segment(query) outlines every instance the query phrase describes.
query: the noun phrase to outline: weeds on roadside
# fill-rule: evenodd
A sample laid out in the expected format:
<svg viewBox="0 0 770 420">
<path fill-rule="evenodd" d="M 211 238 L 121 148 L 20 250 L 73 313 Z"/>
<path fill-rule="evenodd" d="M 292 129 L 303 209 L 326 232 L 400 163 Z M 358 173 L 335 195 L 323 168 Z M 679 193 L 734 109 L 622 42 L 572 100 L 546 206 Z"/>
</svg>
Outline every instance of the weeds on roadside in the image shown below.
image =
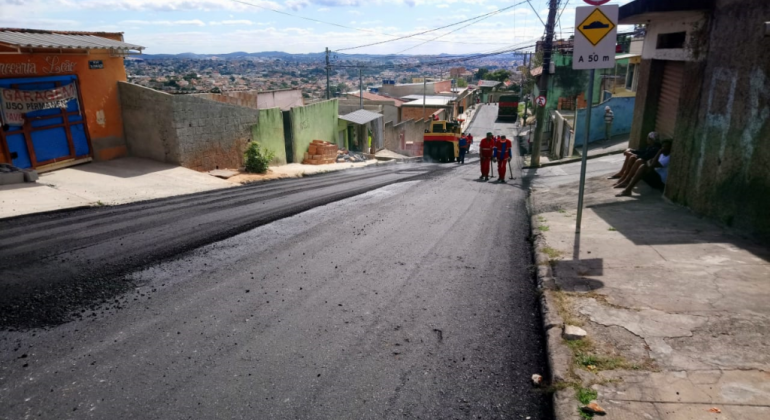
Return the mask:
<svg viewBox="0 0 770 420">
<path fill-rule="evenodd" d="M 267 172 L 270 163 L 275 157 L 275 153 L 267 149 L 262 150 L 257 142 L 251 142 L 246 150 L 244 154 L 246 172 L 253 173 L 263 174 Z"/>
</svg>

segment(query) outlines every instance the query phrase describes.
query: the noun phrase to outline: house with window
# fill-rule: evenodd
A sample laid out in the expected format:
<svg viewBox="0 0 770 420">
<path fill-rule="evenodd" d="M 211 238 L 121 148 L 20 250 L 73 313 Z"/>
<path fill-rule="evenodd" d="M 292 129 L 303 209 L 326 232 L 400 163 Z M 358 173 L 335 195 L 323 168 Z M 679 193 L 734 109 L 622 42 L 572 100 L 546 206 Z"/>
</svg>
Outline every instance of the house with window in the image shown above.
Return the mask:
<svg viewBox="0 0 770 420">
<path fill-rule="evenodd" d="M 118 92 L 118 82 L 127 81 L 123 57 L 141 53 L 144 47 L 124 42 L 122 33 L 57 31 L 26 29 L 0 29 L 0 99 L 2 128 L 0 132 L 0 163 L 10 163 L 19 168 L 32 168 L 43 171 L 74 165 L 96 159 L 106 160 L 127 155 L 127 151 Z"/>
<path fill-rule="evenodd" d="M 620 25 L 643 25 L 645 34 L 640 60 L 634 70 L 636 79 L 636 101 L 630 139 L 631 148 L 639 146 L 650 131 L 657 131 L 663 138 L 674 139 L 665 196 L 675 202 L 766 239 L 770 239 L 770 105 L 770 3 L 766 0 L 635 0 L 620 7 L 619 20 Z"/>
</svg>

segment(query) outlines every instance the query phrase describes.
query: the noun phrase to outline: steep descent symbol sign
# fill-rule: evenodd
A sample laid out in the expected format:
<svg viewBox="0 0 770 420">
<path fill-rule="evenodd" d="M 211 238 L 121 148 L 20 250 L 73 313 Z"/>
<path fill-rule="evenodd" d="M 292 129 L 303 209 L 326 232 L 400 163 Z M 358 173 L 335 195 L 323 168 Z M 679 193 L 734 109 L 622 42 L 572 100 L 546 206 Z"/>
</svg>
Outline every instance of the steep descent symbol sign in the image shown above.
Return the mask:
<svg viewBox="0 0 770 420">
<path fill-rule="evenodd" d="M 592 45 L 596 46 L 606 36 L 615 28 L 615 24 L 597 7 L 579 26 L 578 29 Z"/>
<path fill-rule="evenodd" d="M 547 101 L 545 96 L 541 96 L 543 95 L 536 97 L 536 102 L 538 106 L 543 107 L 545 106 Z"/>
</svg>

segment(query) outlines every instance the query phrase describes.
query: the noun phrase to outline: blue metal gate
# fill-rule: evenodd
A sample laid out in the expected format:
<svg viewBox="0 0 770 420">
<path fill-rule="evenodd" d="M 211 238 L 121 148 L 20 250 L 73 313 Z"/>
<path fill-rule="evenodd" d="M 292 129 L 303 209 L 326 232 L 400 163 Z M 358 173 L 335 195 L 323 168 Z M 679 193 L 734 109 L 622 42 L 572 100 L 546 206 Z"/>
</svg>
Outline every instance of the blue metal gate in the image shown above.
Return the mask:
<svg viewBox="0 0 770 420">
<path fill-rule="evenodd" d="M 21 168 L 33 168 L 66 160 L 82 158 L 90 156 L 90 140 L 88 136 L 84 117 L 79 107 L 79 100 L 72 100 L 67 103 L 67 109 L 58 108 L 36 111 L 25 114 L 23 127 L 11 126 L 8 130 L 0 132 L 0 140 L 4 140 L 2 146 L 14 165 Z M 77 82 L 77 76 L 63 76 L 4 79 L 0 79 L 0 87 L 22 90 L 47 90 Z"/>
</svg>

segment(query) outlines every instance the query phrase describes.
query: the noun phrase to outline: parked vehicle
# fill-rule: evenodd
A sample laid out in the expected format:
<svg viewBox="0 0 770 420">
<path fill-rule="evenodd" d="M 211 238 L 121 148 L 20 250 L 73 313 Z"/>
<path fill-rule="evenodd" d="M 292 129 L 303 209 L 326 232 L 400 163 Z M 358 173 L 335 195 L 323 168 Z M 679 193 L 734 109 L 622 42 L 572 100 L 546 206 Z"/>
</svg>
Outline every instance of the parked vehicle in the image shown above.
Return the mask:
<svg viewBox="0 0 770 420">
<path fill-rule="evenodd" d="M 430 129 L 424 133 L 424 146 L 423 154 L 424 158 L 434 161 L 441 162 L 455 162 L 459 155 L 459 140 L 461 136 L 461 127 L 458 122 L 437 120 L 438 121 L 431 121 Z"/>
<path fill-rule="evenodd" d="M 499 98 L 498 115 L 498 119 L 512 119 L 515 123 L 518 117 L 519 95 L 504 95 Z"/>
</svg>

